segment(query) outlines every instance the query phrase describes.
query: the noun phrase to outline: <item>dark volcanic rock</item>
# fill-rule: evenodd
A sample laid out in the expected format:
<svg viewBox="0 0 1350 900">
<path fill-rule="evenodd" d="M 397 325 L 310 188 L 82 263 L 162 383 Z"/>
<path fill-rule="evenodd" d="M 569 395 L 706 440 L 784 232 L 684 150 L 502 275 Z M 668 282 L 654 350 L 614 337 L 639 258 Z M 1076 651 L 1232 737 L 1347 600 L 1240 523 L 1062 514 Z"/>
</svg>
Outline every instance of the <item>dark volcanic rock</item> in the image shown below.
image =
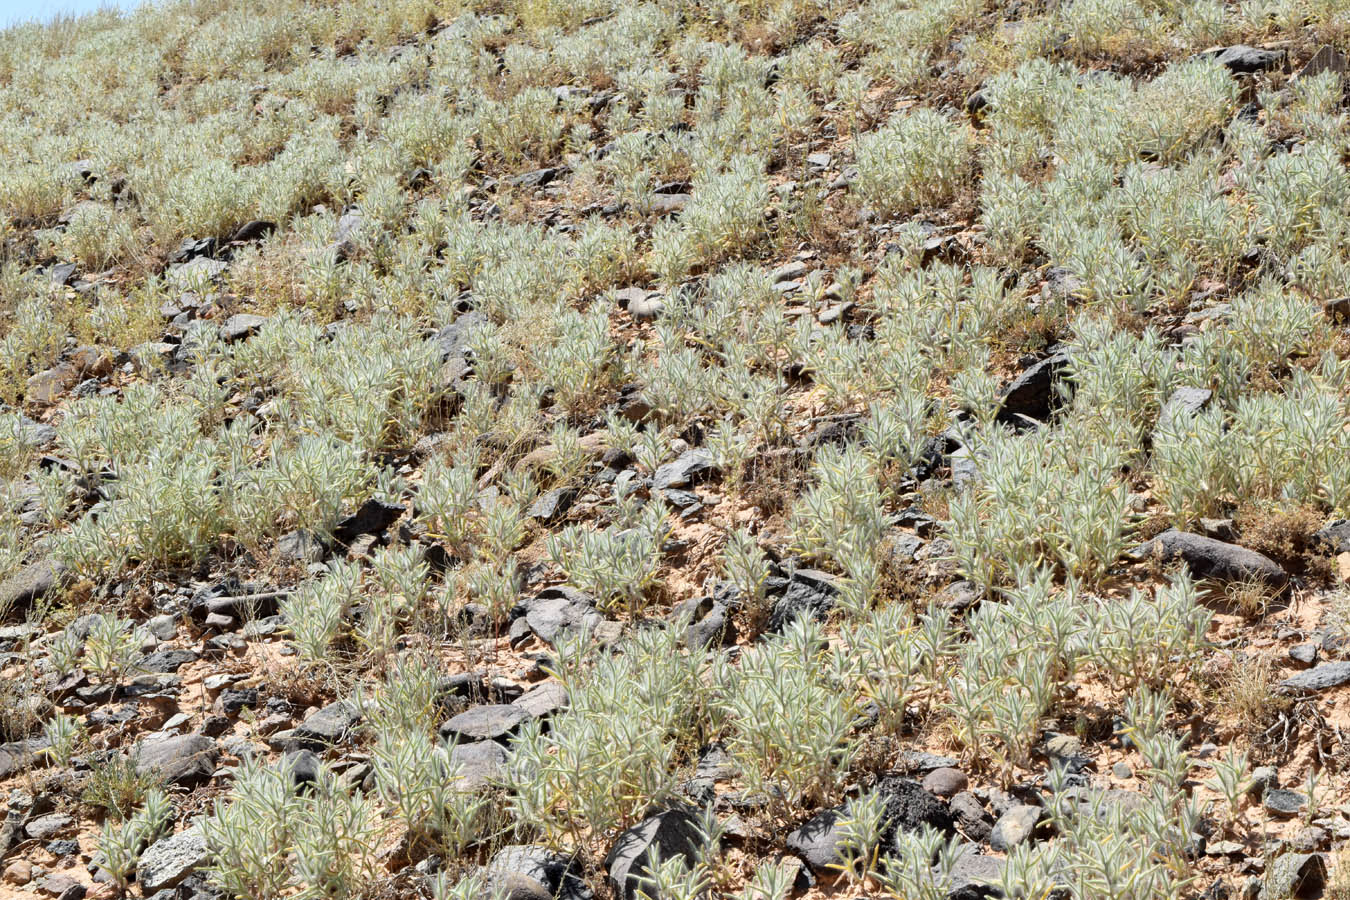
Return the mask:
<svg viewBox="0 0 1350 900">
<path fill-rule="evenodd" d="M 1182 560 L 1193 577 L 1228 582 L 1261 581 L 1276 589 L 1281 589 L 1288 583 L 1288 576 L 1277 563 L 1256 551 L 1195 534 L 1169 529 L 1140 547 L 1136 552 L 1146 557 L 1157 553 L 1164 561 Z"/>
<path fill-rule="evenodd" d="M 691 866 L 696 862 L 703 838 L 698 817 L 693 811 L 682 807 L 676 807 L 651 816 L 619 835 L 605 860 L 605 866 L 609 882 L 615 894 L 625 900 L 637 900 L 638 893 L 644 886 L 641 879 L 664 861 L 682 855 Z"/>
<path fill-rule="evenodd" d="M 154 673 L 171 673 L 175 672 L 184 665 L 195 661 L 199 658 L 196 652 L 185 649 L 172 649 L 154 652 L 141 659 L 140 667 L 146 671 Z"/>
<path fill-rule="evenodd" d="M 767 629 L 771 633 L 778 633 L 800 615 L 810 615 L 822 621 L 834 607 L 839 592 L 835 578 L 827 573 L 811 569 L 797 569 L 792 575 L 785 593 L 773 603 Z"/>
<path fill-rule="evenodd" d="M 405 511 L 406 507 L 372 498 L 364 502 L 356 512 L 340 521 L 334 529 L 333 536 L 335 541 L 348 546 L 362 535 L 383 533 Z"/>
<path fill-rule="evenodd" d="M 1017 423 L 1024 417 L 1041 421 L 1049 417 L 1060 400 L 1056 395 L 1056 385 L 1070 362 L 1067 354 L 1055 354 L 1030 366 L 1005 387 L 1000 395 L 999 421 Z"/>
<path fill-rule="evenodd" d="M 1339 519 L 1328 524 L 1313 534 L 1313 545 L 1319 545 L 1328 552 L 1337 554 L 1350 551 L 1350 520 L 1344 519 Z"/>
<path fill-rule="evenodd" d="M 277 227 L 274 222 L 263 220 L 251 220 L 238 228 L 231 237 L 231 242 L 241 243 L 260 240 L 274 232 Z"/>
<path fill-rule="evenodd" d="M 913 781 L 895 776 L 888 776 L 881 779 L 874 790 L 882 796 L 884 810 L 882 820 L 882 845 L 889 846 L 898 830 L 914 831 L 924 824 L 948 833 L 953 829 L 954 821 L 948 805 Z M 841 826 L 846 807 L 840 806 L 817 813 L 790 833 L 786 839 L 786 846 L 805 860 L 814 872 L 823 872 L 839 862 L 838 845 L 843 833 Z"/>
</svg>

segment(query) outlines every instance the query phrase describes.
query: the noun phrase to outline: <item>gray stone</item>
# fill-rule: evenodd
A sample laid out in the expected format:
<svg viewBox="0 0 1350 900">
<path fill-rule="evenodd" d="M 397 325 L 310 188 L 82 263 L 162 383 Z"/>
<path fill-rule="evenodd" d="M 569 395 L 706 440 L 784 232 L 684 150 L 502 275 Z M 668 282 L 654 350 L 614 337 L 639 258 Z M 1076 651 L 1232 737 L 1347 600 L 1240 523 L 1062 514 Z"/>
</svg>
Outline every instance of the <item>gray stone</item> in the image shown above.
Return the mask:
<svg viewBox="0 0 1350 900">
<path fill-rule="evenodd" d="M 1248 783 L 1247 794 L 1260 798 L 1266 791 L 1278 787 L 1278 770 L 1273 766 L 1266 765 L 1253 769 Z"/>
<path fill-rule="evenodd" d="M 1339 519 L 1328 524 L 1313 534 L 1313 542 L 1314 546 L 1319 544 L 1329 552 L 1335 554 L 1350 551 L 1350 520 L 1344 519 Z"/>
<path fill-rule="evenodd" d="M 653 476 L 653 488 L 659 490 L 672 487 L 683 487 L 694 483 L 706 477 L 716 470 L 710 451 L 703 449 L 691 449 L 683 453 L 675 460 L 658 467 Z"/>
<path fill-rule="evenodd" d="M 403 505 L 390 503 L 374 498 L 369 498 L 355 512 L 339 521 L 333 530 L 333 540 L 342 545 L 352 545 L 359 536 L 382 533 L 400 517 L 406 509 Z"/>
<path fill-rule="evenodd" d="M 42 598 L 62 584 L 66 575 L 65 566 L 53 558 L 49 557 L 32 563 L 0 582 L 0 616 L 25 612 L 35 600 Z"/>
<path fill-rule="evenodd" d="M 51 813 L 31 819 L 25 826 L 25 832 L 29 838 L 41 841 L 49 840 L 75 823 L 73 817 L 60 813 Z"/>
<path fill-rule="evenodd" d="M 1013 807 L 1001 816 L 994 826 L 990 836 L 990 847 L 998 852 L 1007 852 L 1014 847 L 1033 838 L 1034 831 L 1043 814 L 1041 807 L 1022 804 Z"/>
<path fill-rule="evenodd" d="M 567 708 L 569 698 L 565 686 L 557 681 L 547 681 L 532 688 L 511 703 L 512 705 L 522 709 L 529 718 L 543 718 L 551 716 Z"/>
<path fill-rule="evenodd" d="M 526 513 L 530 517 L 545 524 L 549 524 L 555 522 L 566 514 L 577 494 L 576 489 L 566 488 L 559 488 L 543 493 L 531 504 Z"/>
<path fill-rule="evenodd" d="M 276 547 L 278 555 L 282 560 L 290 562 L 308 563 L 321 562 L 326 554 L 326 548 L 323 542 L 310 531 L 301 529 L 289 532 L 278 538 Z"/>
<path fill-rule="evenodd" d="M 1311 694 L 1343 685 L 1350 681 L 1350 662 L 1340 661 L 1324 663 L 1313 668 L 1296 674 L 1278 683 L 1275 689 L 1280 693 L 1288 695 Z"/>
<path fill-rule="evenodd" d="M 1112 773 L 1115 778 L 1122 780 L 1127 780 L 1133 778 L 1133 772 L 1130 766 L 1123 762 L 1117 762 L 1112 767 Z"/>
<path fill-rule="evenodd" d="M 943 798 L 950 798 L 966 790 L 968 783 L 968 779 L 964 772 L 948 766 L 931 770 L 922 781 L 922 787 L 938 797 Z"/>
<path fill-rule="evenodd" d="M 156 638 L 162 641 L 171 640 L 176 634 L 177 624 L 174 616 L 167 614 L 151 617 L 146 624 L 146 630 Z"/>
<path fill-rule="evenodd" d="M 1136 553 L 1146 558 L 1155 554 L 1168 562 L 1176 560 L 1183 562 L 1193 577 L 1200 579 L 1211 579 L 1223 582 L 1243 582 L 1260 581 L 1274 589 L 1284 589 L 1289 577 L 1277 563 L 1256 551 L 1195 534 L 1168 529 L 1137 549 Z"/>
<path fill-rule="evenodd" d="M 880 780 L 874 790 L 881 797 L 883 806 L 881 838 L 883 845 L 889 846 L 898 830 L 913 831 L 925 825 L 943 832 L 951 832 L 955 823 L 949 806 L 913 780 L 887 775 Z M 797 854 L 816 872 L 827 871 L 839 862 L 838 844 L 843 835 L 842 825 L 846 807 L 840 806 L 817 813 L 790 833 L 785 842 L 787 848 Z"/>
<path fill-rule="evenodd" d="M 199 256 L 171 270 L 168 276 L 169 282 L 179 289 L 191 289 L 204 282 L 215 280 L 228 269 L 228 265 L 222 261 L 203 256 Z"/>
<path fill-rule="evenodd" d="M 450 749 L 450 760 L 457 766 L 456 773 L 459 779 L 459 786 L 465 790 L 477 790 L 501 779 L 505 773 L 508 756 L 506 749 L 494 739 L 456 744 Z"/>
<path fill-rule="evenodd" d="M 1291 897 L 1319 897 L 1327 879 L 1327 868 L 1325 855 L 1318 853 L 1285 853 L 1268 864 L 1266 876 L 1262 881 L 1258 900 L 1284 900 Z"/>
<path fill-rule="evenodd" d="M 328 245 L 328 250 L 333 253 L 336 259 L 340 262 L 347 260 L 356 252 L 357 244 L 364 222 L 364 217 L 359 209 L 352 209 L 341 216 L 336 225 L 333 242 Z"/>
<path fill-rule="evenodd" d="M 197 827 L 191 827 L 179 833 L 162 838 L 152 844 L 143 852 L 137 865 L 137 881 L 143 893 L 147 895 L 165 889 L 176 887 L 191 874 L 208 862 L 209 852 L 205 838 Z"/>
<path fill-rule="evenodd" d="M 199 657 L 195 651 L 184 649 L 172 649 L 159 651 L 148 655 L 141 660 L 140 667 L 149 672 L 156 673 L 170 673 L 175 672 L 184 665 L 196 661 Z"/>
<path fill-rule="evenodd" d="M 1310 667 L 1316 662 L 1319 649 L 1317 644 L 1311 643 L 1301 643 L 1289 648 L 1288 655 L 1291 661 L 1302 667 Z"/>
<path fill-rule="evenodd" d="M 1273 815 L 1284 818 L 1294 818 L 1305 805 L 1305 797 L 1300 793 L 1292 790 L 1280 788 L 1273 788 L 1265 791 L 1262 801 L 1263 807 Z"/>
<path fill-rule="evenodd" d="M 593 598 L 568 586 L 559 586 L 543 590 L 527 604 L 525 618 L 531 629 L 543 641 L 552 644 L 565 632 L 582 627 L 595 628 L 604 618 L 595 610 Z"/>
<path fill-rule="evenodd" d="M 1182 387 L 1174 390 L 1162 407 L 1159 417 L 1159 424 L 1167 423 L 1182 416 L 1189 418 L 1202 411 L 1208 405 L 1214 393 L 1208 389 L 1193 387 Z"/>
<path fill-rule="evenodd" d="M 959 831 L 972 841 L 981 843 L 988 839 L 994 823 L 993 819 L 974 795 L 968 791 L 962 791 L 953 796 L 949 802 L 949 807 Z"/>
<path fill-rule="evenodd" d="M 948 900 L 977 900 L 981 898 L 1002 896 L 1000 891 L 993 887 L 1001 880 L 1004 864 L 1004 860 L 971 852 L 963 852 L 958 857 L 950 872 L 950 882 L 945 885 L 948 892 Z"/>
<path fill-rule="evenodd" d="M 714 602 L 707 611 L 695 621 L 690 622 L 686 629 L 686 645 L 692 649 L 704 649 L 734 643 L 737 631 L 726 605 Z"/>
<path fill-rule="evenodd" d="M 241 313 L 230 316 L 221 326 L 221 337 L 228 342 L 237 342 L 257 334 L 268 321 L 266 317 L 251 314 Z"/>
<path fill-rule="evenodd" d="M 697 860 L 703 838 L 698 816 L 692 810 L 676 807 L 651 816 L 620 834 L 607 855 L 604 864 L 609 883 L 617 897 L 627 900 L 637 900 L 639 891 L 644 887 L 642 879 L 663 862 L 680 855 L 692 866 Z"/>
<path fill-rule="evenodd" d="M 468 357 L 469 339 L 478 329 L 490 327 L 490 322 L 480 311 L 471 310 L 459 315 L 454 321 L 440 329 L 433 340 L 440 354 L 443 366 L 442 376 L 446 384 L 455 384 L 462 380 L 472 369 Z"/>
<path fill-rule="evenodd" d="M 509 845 L 496 852 L 482 871 L 488 887 L 487 895 L 495 896 L 498 891 L 502 892 L 506 900 L 588 900 L 593 895 L 582 879 L 578 868 L 570 859 L 542 846 L 534 845 Z"/>
<path fill-rule="evenodd" d="M 293 732 L 293 738 L 301 748 L 320 750 L 344 741 L 352 729 L 361 719 L 361 713 L 353 703 L 344 700 L 335 702 L 317 711 L 305 719 Z"/>
<path fill-rule="evenodd" d="M 40 752 L 51 745 L 46 738 L 31 738 L 22 740 L 0 744 L 0 778 L 5 778 L 27 766 L 35 764 L 45 757 Z"/>
<path fill-rule="evenodd" d="M 143 773 L 154 773 L 169 783 L 191 789 L 207 783 L 214 773 L 218 754 L 214 741 L 203 735 L 191 734 L 144 741 L 135 748 L 132 754 L 137 770 Z"/>
<path fill-rule="evenodd" d="M 1199 55 L 1212 57 L 1234 74 L 1250 74 L 1275 68 L 1284 63 L 1285 51 L 1256 48 L 1243 44 L 1205 51 Z"/>
<path fill-rule="evenodd" d="M 510 704 L 491 704 L 473 707 L 453 717 L 441 725 L 440 734 L 444 738 L 458 742 L 467 742 L 483 740 L 504 740 L 531 716 L 523 708 Z"/>
</svg>

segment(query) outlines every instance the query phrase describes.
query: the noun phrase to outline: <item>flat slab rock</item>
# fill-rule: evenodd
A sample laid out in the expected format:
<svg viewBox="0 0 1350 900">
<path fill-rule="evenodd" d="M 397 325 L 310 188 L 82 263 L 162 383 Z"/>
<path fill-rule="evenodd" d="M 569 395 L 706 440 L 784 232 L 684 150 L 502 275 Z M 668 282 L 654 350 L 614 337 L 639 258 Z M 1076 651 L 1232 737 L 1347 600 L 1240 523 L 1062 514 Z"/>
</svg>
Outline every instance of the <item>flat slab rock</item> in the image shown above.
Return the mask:
<svg viewBox="0 0 1350 900">
<path fill-rule="evenodd" d="M 1253 550 L 1200 535 L 1168 529 L 1136 549 L 1136 555 L 1146 558 L 1155 554 L 1165 561 L 1181 560 L 1193 577 L 1228 582 L 1260 581 L 1275 589 L 1282 589 L 1288 582 L 1288 575 L 1280 565 L 1264 555 Z"/>
<path fill-rule="evenodd" d="M 490 740 L 505 740 L 526 721 L 532 718 L 526 710 L 513 704 L 488 704 L 471 708 L 451 718 L 440 727 L 440 733 L 443 738 L 459 742 Z"/>
<path fill-rule="evenodd" d="M 205 838 L 198 828 L 193 827 L 153 842 L 142 854 L 136 868 L 137 881 L 146 896 L 161 890 L 177 887 L 187 877 L 208 862 L 209 854 Z"/>
<path fill-rule="evenodd" d="M 156 773 L 170 783 L 189 788 L 199 787 L 209 781 L 213 775 L 219 754 L 214 741 L 205 735 L 190 734 L 145 741 L 133 750 L 132 757 L 139 772 Z"/>
<path fill-rule="evenodd" d="M 1325 663 L 1308 670 L 1296 674 L 1278 683 L 1276 688 L 1279 693 L 1290 695 L 1310 694 L 1337 687 L 1350 682 L 1350 662 L 1341 661 Z"/>
<path fill-rule="evenodd" d="M 316 749 L 336 744 L 344 740 L 350 731 L 361 719 L 361 713 L 351 701 L 342 700 L 331 704 L 317 711 L 304 720 L 294 731 L 293 737 L 299 744 Z"/>
</svg>

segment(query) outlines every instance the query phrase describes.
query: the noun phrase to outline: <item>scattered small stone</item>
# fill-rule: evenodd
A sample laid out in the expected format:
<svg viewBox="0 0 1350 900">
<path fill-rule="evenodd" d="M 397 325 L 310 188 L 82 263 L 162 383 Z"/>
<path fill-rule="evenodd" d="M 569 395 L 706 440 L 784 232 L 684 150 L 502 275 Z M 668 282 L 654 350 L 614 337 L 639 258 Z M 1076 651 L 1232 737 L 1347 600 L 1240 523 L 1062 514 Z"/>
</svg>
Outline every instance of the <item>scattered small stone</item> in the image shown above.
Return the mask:
<svg viewBox="0 0 1350 900">
<path fill-rule="evenodd" d="M 784 594 L 773 603 L 767 628 L 770 633 L 778 633 L 799 616 L 810 615 L 822 621 L 835 605 L 839 592 L 835 578 L 827 573 L 812 569 L 797 569 L 792 574 Z"/>
<path fill-rule="evenodd" d="M 361 715 L 357 707 L 349 701 L 343 700 L 330 704 L 307 717 L 294 731 L 292 737 L 297 743 L 297 748 L 319 750 L 343 742 L 353 727 L 360 721 Z"/>
<path fill-rule="evenodd" d="M 1278 773 L 1274 766 L 1261 766 L 1252 770 L 1247 791 L 1249 795 L 1260 798 L 1266 791 L 1278 787 Z"/>
<path fill-rule="evenodd" d="M 1288 654 L 1290 660 L 1302 667 L 1310 667 L 1316 662 L 1318 655 L 1318 646 L 1313 643 L 1302 643 L 1290 647 Z"/>
<path fill-rule="evenodd" d="M 75 823 L 71 816 L 59 813 L 51 813 L 34 818 L 25 825 L 25 832 L 29 838 L 41 841 L 49 840 Z"/>
<path fill-rule="evenodd" d="M 989 838 L 994 822 L 993 818 L 988 814 L 978 799 L 968 791 L 963 791 L 950 798 L 949 807 L 958 829 L 973 842 L 982 843 Z"/>
<path fill-rule="evenodd" d="M 947 767 L 931 770 L 924 778 L 921 784 L 924 789 L 941 798 L 950 798 L 966 790 L 968 783 L 968 777 L 958 769 Z"/>
<path fill-rule="evenodd" d="M 1130 766 L 1123 762 L 1117 762 L 1112 767 L 1112 773 L 1115 778 L 1122 780 L 1127 780 L 1133 778 L 1133 772 Z"/>
<path fill-rule="evenodd" d="M 498 780 L 505 774 L 508 757 L 506 749 L 494 739 L 455 744 L 450 751 L 450 759 L 456 766 L 461 788 L 465 790 L 477 790 Z"/>
<path fill-rule="evenodd" d="M 1042 807 L 1021 804 L 1011 808 L 999 818 L 990 835 L 990 847 L 997 852 L 1007 852 L 1014 847 L 1032 838 L 1035 829 L 1043 814 Z"/>
<path fill-rule="evenodd" d="M 1283 63 L 1286 54 L 1281 50 L 1269 50 L 1256 48 L 1242 44 L 1212 49 L 1200 52 L 1199 56 L 1213 58 L 1234 74 L 1250 74 L 1275 68 Z"/>
<path fill-rule="evenodd" d="M 1263 807 L 1269 812 L 1279 817 L 1290 818 L 1298 815 L 1305 802 L 1304 796 L 1298 792 L 1292 790 L 1280 788 L 1267 789 L 1262 799 Z"/>
<path fill-rule="evenodd" d="M 1049 418 L 1057 402 L 1055 386 L 1067 368 L 1069 359 L 1066 354 L 1057 353 L 1032 365 L 1020 374 L 1001 391 L 998 417 L 1000 421 L 1016 424 L 1026 419 L 1043 421 Z"/>
<path fill-rule="evenodd" d="M 566 709 L 569 700 L 567 691 L 563 684 L 557 681 L 549 681 L 532 688 L 513 701 L 512 705 L 521 709 L 531 718 L 546 718 Z"/>
<path fill-rule="evenodd" d="M 653 488 L 659 490 L 674 487 L 683 487 L 705 478 L 715 471 L 710 451 L 702 449 L 691 449 L 681 454 L 675 461 L 659 466 L 653 474 Z"/>
<path fill-rule="evenodd" d="M 25 860 L 15 860 L 6 867 L 3 873 L 3 880 L 7 883 L 19 886 L 27 885 L 33 878 L 33 867 L 31 863 Z"/>
<path fill-rule="evenodd" d="M 237 342 L 257 334 L 268 321 L 266 317 L 251 314 L 241 313 L 229 317 L 221 326 L 221 337 L 227 342 Z"/>
</svg>

